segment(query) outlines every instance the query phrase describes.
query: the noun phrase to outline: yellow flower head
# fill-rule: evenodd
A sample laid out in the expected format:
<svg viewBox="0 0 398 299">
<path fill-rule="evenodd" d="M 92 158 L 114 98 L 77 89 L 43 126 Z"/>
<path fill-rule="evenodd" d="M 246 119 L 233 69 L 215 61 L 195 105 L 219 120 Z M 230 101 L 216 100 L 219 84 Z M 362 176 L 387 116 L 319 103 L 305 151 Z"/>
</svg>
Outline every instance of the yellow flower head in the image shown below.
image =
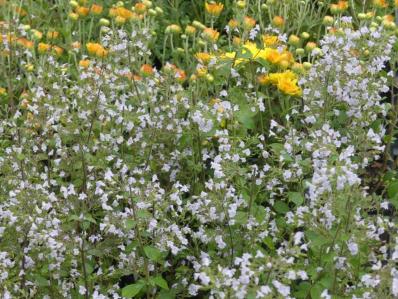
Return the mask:
<svg viewBox="0 0 398 299">
<path fill-rule="evenodd" d="M 256 24 L 256 20 L 248 16 L 245 16 L 243 20 L 243 25 L 244 29 L 249 30 L 251 30 Z"/>
<path fill-rule="evenodd" d="M 83 68 L 88 68 L 90 65 L 90 60 L 86 59 L 84 60 L 80 60 L 79 62 L 79 66 Z"/>
<path fill-rule="evenodd" d="M 278 36 L 274 35 L 263 35 L 262 37 L 264 45 L 267 47 L 271 47 L 275 46 L 279 44 L 279 40 Z"/>
<path fill-rule="evenodd" d="M 39 43 L 38 46 L 38 52 L 42 54 L 47 52 L 51 49 L 51 45 L 44 43 Z"/>
<path fill-rule="evenodd" d="M 59 37 L 59 32 L 55 31 L 51 31 L 47 32 L 47 36 L 46 34 L 47 39 L 55 39 Z"/>
<path fill-rule="evenodd" d="M 380 8 L 387 8 L 388 6 L 388 2 L 387 4 L 386 0 L 373 0 L 372 2 L 375 7 Z"/>
<path fill-rule="evenodd" d="M 203 31 L 202 35 L 205 40 L 206 38 L 206 40 L 214 43 L 218 40 L 220 33 L 217 31 L 211 28 L 205 28 Z"/>
<path fill-rule="evenodd" d="M 277 27 L 281 27 L 284 26 L 285 22 L 284 18 L 281 16 L 275 16 L 272 21 L 272 24 Z"/>
<path fill-rule="evenodd" d="M 103 11 L 103 7 L 102 6 L 97 4 L 93 4 L 90 9 L 90 12 L 95 15 L 100 15 L 102 12 Z"/>
<path fill-rule="evenodd" d="M 118 16 L 126 19 L 127 20 L 131 19 L 134 17 L 134 13 L 131 11 L 123 7 L 115 7 L 110 9 L 109 14 L 112 17 L 116 17 Z"/>
<path fill-rule="evenodd" d="M 80 6 L 76 8 L 76 12 L 80 17 L 84 17 L 88 15 L 90 11 L 89 8 L 81 6 Z"/>
<path fill-rule="evenodd" d="M 221 3 L 207 3 L 206 1 L 205 5 L 205 9 L 207 13 L 213 16 L 218 17 L 221 13 L 224 7 L 225 6 Z"/>
<path fill-rule="evenodd" d="M 87 50 L 90 55 L 94 55 L 98 57 L 105 57 L 108 55 L 108 51 L 101 45 L 97 43 L 87 43 L 86 46 Z"/>
<path fill-rule="evenodd" d="M 57 46 L 52 46 L 52 49 L 54 53 L 58 56 L 61 56 L 62 55 L 64 51 L 61 47 Z"/>
<path fill-rule="evenodd" d="M 147 10 L 147 6 L 143 3 L 140 2 L 136 3 L 134 7 L 134 11 L 138 13 L 139 14 L 144 14 Z"/>
<path fill-rule="evenodd" d="M 214 56 L 210 55 L 209 53 L 203 52 L 199 52 L 195 54 L 195 58 L 201 63 L 205 65 L 207 65 L 211 60 Z"/>
<path fill-rule="evenodd" d="M 282 79 L 278 80 L 277 86 L 278 90 L 279 90 L 285 94 L 293 96 L 299 96 L 302 94 L 302 90 L 301 89 L 297 84 L 297 80 L 293 80 L 286 78 L 280 78 Z"/>
<path fill-rule="evenodd" d="M 32 49 L 34 46 L 34 42 L 31 41 L 26 39 L 27 38 L 18 38 L 17 41 L 17 43 L 25 48 L 30 49 Z"/>
<path fill-rule="evenodd" d="M 0 96 L 6 95 L 7 92 L 5 88 L 0 87 Z"/>
</svg>

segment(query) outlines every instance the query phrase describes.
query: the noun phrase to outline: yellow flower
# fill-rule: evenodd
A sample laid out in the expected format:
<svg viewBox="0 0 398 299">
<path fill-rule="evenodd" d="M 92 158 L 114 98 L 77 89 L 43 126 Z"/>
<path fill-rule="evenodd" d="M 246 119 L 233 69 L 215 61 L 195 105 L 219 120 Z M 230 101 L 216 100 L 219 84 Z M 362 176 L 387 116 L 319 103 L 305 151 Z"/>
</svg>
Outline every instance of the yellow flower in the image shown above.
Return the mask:
<svg viewBox="0 0 398 299">
<path fill-rule="evenodd" d="M 243 25 L 244 29 L 249 30 L 251 30 L 256 24 L 256 20 L 248 16 L 245 16 L 243 20 Z"/>
<path fill-rule="evenodd" d="M 211 60 L 214 56 L 209 54 L 210 53 L 203 52 L 199 52 L 195 54 L 195 58 L 201 63 L 205 65 L 207 65 Z"/>
<path fill-rule="evenodd" d="M 54 51 L 57 56 L 61 56 L 62 55 L 64 50 L 60 47 L 58 46 L 52 46 L 52 50 Z"/>
<path fill-rule="evenodd" d="M 206 76 L 208 72 L 207 73 L 207 68 L 205 67 L 199 67 L 196 71 L 198 77 L 201 78 L 205 77 Z"/>
<path fill-rule="evenodd" d="M 248 59 L 240 58 L 236 58 L 236 52 L 224 52 L 226 53 L 222 53 L 219 57 L 224 60 L 235 60 L 234 65 L 235 66 L 248 61 Z"/>
<path fill-rule="evenodd" d="M 302 94 L 302 90 L 301 89 L 297 84 L 297 80 L 290 80 L 292 79 L 282 77 L 282 78 L 278 80 L 277 86 L 278 90 L 279 90 L 285 94 L 293 96 L 299 96 Z"/>
<path fill-rule="evenodd" d="M 32 41 L 28 40 L 25 38 L 18 38 L 17 41 L 18 44 L 28 49 L 32 49 L 34 47 L 34 43 Z"/>
<path fill-rule="evenodd" d="M 100 15 L 102 13 L 103 9 L 104 8 L 100 5 L 96 4 L 92 4 L 91 9 L 90 7 L 90 12 L 95 15 Z"/>
<path fill-rule="evenodd" d="M 51 48 L 52 47 L 48 44 L 44 43 L 39 43 L 38 46 L 38 52 L 42 54 L 48 52 Z"/>
<path fill-rule="evenodd" d="M 395 0 L 394 3 L 395 7 L 398 8 L 398 0 Z"/>
<path fill-rule="evenodd" d="M 134 7 L 134 11 L 138 13 L 139 14 L 144 14 L 147 10 L 147 8 L 145 4 L 143 3 L 139 3 L 141 2 L 137 3 L 136 3 Z"/>
<path fill-rule="evenodd" d="M 378 7 L 379 8 L 387 8 L 388 6 L 388 2 L 387 4 L 386 0 L 373 0 L 372 2 L 374 6 Z"/>
<path fill-rule="evenodd" d="M 110 9 L 109 14 L 112 17 L 118 17 L 116 16 L 122 17 L 128 20 L 134 17 L 134 13 L 131 11 L 123 7 L 115 7 Z"/>
<path fill-rule="evenodd" d="M 221 13 L 224 7 L 225 6 L 221 3 L 207 3 L 206 1 L 205 5 L 205 9 L 207 13 L 213 16 L 218 17 Z"/>
<path fill-rule="evenodd" d="M 90 60 L 86 59 L 84 60 L 80 60 L 79 62 L 79 66 L 83 68 L 88 68 L 90 65 Z"/>
<path fill-rule="evenodd" d="M 94 55 L 98 57 L 105 57 L 108 55 L 108 51 L 101 45 L 97 43 L 87 43 L 86 46 L 87 50 L 90 55 Z"/>
<path fill-rule="evenodd" d="M 90 10 L 89 9 L 89 8 L 81 6 L 80 6 L 76 8 L 76 12 L 79 16 L 84 17 L 88 15 Z"/>
<path fill-rule="evenodd" d="M 278 36 L 274 35 L 263 35 L 262 37 L 264 44 L 266 47 L 270 47 L 275 46 L 279 44 L 279 40 Z"/>
<path fill-rule="evenodd" d="M 275 16 L 272 21 L 272 24 L 277 27 L 282 27 L 285 23 L 285 19 L 284 21 L 283 17 L 279 16 Z"/>
<path fill-rule="evenodd" d="M 293 81 L 298 79 L 297 78 L 296 74 L 291 71 L 284 71 L 286 72 L 278 73 L 272 73 L 268 75 L 267 76 L 267 83 L 270 83 L 276 85 L 278 84 L 279 80 L 289 80 Z"/>
<path fill-rule="evenodd" d="M 0 96 L 6 95 L 7 92 L 5 88 L 0 87 Z"/>
<path fill-rule="evenodd" d="M 188 36 L 192 36 L 195 35 L 196 31 L 196 28 L 192 26 L 188 25 L 187 25 L 185 29 L 185 34 L 190 35 Z"/>
<path fill-rule="evenodd" d="M 228 23 L 228 25 L 230 29 L 234 29 L 238 27 L 239 24 L 237 20 L 235 19 L 231 19 Z"/>
<path fill-rule="evenodd" d="M 217 31 L 211 28 L 205 28 L 203 31 L 202 36 L 207 40 L 214 43 L 218 40 L 220 33 Z"/>
<path fill-rule="evenodd" d="M 47 39 L 55 39 L 59 37 L 59 32 L 55 31 L 50 31 L 48 32 L 47 33 Z"/>
</svg>

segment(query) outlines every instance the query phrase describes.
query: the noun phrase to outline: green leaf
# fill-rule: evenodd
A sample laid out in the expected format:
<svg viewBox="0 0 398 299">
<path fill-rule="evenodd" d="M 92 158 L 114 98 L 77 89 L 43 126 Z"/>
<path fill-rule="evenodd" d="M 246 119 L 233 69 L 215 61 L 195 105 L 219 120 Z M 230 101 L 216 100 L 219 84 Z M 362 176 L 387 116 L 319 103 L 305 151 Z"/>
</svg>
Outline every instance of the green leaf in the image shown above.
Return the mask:
<svg viewBox="0 0 398 299">
<path fill-rule="evenodd" d="M 304 200 L 304 198 L 301 193 L 297 192 L 288 192 L 288 197 L 289 201 L 293 202 L 294 204 L 298 206 L 303 204 Z"/>
<path fill-rule="evenodd" d="M 390 183 L 387 190 L 388 196 L 390 199 L 395 197 L 396 194 L 398 194 L 398 181 L 394 181 Z"/>
<path fill-rule="evenodd" d="M 264 243 L 269 249 L 274 250 L 275 250 L 275 248 L 272 238 L 270 236 L 266 236 L 268 237 L 265 237 L 263 241 Z"/>
<path fill-rule="evenodd" d="M 251 111 L 248 105 L 241 105 L 240 109 L 237 113 L 237 118 L 240 123 L 242 123 L 245 128 L 250 129 L 254 129 L 255 127 L 254 117 L 256 113 Z"/>
<path fill-rule="evenodd" d="M 169 289 L 167 282 L 161 275 L 159 275 L 153 278 L 152 279 L 155 284 L 161 288 L 167 290 Z"/>
<path fill-rule="evenodd" d="M 278 202 L 275 202 L 274 206 L 273 206 L 276 212 L 281 214 L 285 214 L 289 211 L 289 207 L 288 206 L 285 202 L 281 201 L 276 201 Z"/>
<path fill-rule="evenodd" d="M 126 286 L 122 289 L 122 296 L 128 298 L 132 298 L 138 294 L 143 288 L 145 285 L 142 283 L 136 283 L 138 284 L 133 284 Z"/>
<path fill-rule="evenodd" d="M 311 242 L 310 246 L 320 247 L 321 246 L 327 243 L 328 243 L 328 239 L 322 235 L 313 231 L 307 231 L 306 234 L 307 237 Z"/>
<path fill-rule="evenodd" d="M 321 295 L 324 289 L 321 285 L 317 284 L 318 285 L 313 286 L 310 291 L 311 297 L 312 299 L 316 299 L 321 298 Z"/>
<path fill-rule="evenodd" d="M 155 261 L 159 261 L 161 257 L 161 253 L 162 254 L 160 250 L 154 247 L 149 246 L 145 246 L 144 249 L 144 251 L 146 255 L 150 260 Z"/>
<path fill-rule="evenodd" d="M 134 226 L 135 228 L 136 223 L 137 222 L 131 219 L 127 219 L 125 222 L 126 229 L 129 230 L 133 228 Z"/>
<path fill-rule="evenodd" d="M 36 275 L 35 280 L 36 285 L 40 287 L 50 286 L 49 285 L 49 281 L 47 279 L 40 275 Z"/>
</svg>

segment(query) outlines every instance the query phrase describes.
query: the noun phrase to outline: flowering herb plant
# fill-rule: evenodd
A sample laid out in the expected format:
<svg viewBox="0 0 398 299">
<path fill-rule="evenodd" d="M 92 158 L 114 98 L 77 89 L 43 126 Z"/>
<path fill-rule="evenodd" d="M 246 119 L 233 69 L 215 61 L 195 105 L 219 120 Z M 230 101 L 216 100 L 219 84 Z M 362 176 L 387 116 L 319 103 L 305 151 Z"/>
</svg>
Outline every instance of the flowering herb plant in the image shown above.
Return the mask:
<svg viewBox="0 0 398 299">
<path fill-rule="evenodd" d="M 398 298 L 398 227 L 397 118 L 397 32 L 394 15 L 398 1 L 376 0 L 353 1 L 309 0 L 184 1 L 180 0 L 105 1 L 95 0 L 62 1 L 0 0 L 0 298 L 148 298 L 249 298 Z"/>
</svg>

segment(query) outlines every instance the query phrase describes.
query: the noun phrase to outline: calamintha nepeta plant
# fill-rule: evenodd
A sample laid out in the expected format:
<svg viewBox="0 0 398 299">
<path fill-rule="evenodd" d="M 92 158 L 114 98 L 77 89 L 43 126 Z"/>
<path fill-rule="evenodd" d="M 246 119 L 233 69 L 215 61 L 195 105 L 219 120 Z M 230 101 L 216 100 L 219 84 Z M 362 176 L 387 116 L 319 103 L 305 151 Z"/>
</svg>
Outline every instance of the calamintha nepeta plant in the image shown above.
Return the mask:
<svg viewBox="0 0 398 299">
<path fill-rule="evenodd" d="M 394 26 L 385 1 L 364 2 L 296 1 L 238 1 L 234 4 L 205 2 L 203 19 L 198 11 L 186 12 L 199 20 L 170 24 L 158 17 L 165 14 L 171 18 L 181 2 L 146 1 L 130 3 L 56 2 L 53 7 L 63 31 L 48 27 L 45 35 L 38 29 L 57 24 L 42 24 L 33 17 L 46 5 L 40 1 L 1 1 L 0 48 L 0 293 L 2 298 L 346 298 L 395 298 L 398 294 L 396 196 L 397 185 L 392 153 L 397 114 L 395 104 L 395 41 Z M 33 10 L 30 21 L 37 29 L 28 25 L 29 8 Z M 223 23 L 226 14 L 232 18 Z"/>
</svg>

